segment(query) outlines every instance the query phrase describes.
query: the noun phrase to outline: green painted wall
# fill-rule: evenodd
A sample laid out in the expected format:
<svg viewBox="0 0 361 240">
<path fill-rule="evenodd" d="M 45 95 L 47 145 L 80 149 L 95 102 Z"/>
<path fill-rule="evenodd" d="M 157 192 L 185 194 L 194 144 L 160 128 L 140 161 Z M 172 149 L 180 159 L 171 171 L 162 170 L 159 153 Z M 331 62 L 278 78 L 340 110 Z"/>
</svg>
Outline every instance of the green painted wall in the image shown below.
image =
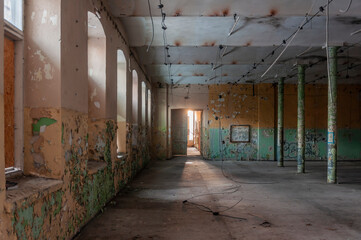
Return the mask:
<svg viewBox="0 0 361 240">
<path fill-rule="evenodd" d="M 221 129 L 222 140 L 223 158 L 225 159 L 240 160 L 275 160 L 274 141 L 274 129 L 260 128 L 251 129 L 251 143 L 231 143 L 229 129 Z M 338 129 L 338 160 L 357 160 L 361 158 L 361 129 Z M 327 160 L 327 129 L 306 129 L 306 148 L 305 150 L 306 160 Z M 205 158 L 220 160 L 220 150 L 219 129 L 210 128 L 209 131 L 209 136 L 204 136 L 203 140 L 208 141 L 210 144 L 204 143 L 203 145 Z M 297 160 L 297 129 L 285 129 L 285 133 L 284 154 L 285 160 Z"/>
</svg>

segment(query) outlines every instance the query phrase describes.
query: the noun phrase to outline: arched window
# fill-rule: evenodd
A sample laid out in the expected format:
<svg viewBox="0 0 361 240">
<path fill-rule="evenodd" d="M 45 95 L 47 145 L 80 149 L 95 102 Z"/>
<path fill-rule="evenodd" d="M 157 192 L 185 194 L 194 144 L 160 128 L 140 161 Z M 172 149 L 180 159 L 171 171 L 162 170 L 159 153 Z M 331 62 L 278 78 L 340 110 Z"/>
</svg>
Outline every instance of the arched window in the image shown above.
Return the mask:
<svg viewBox="0 0 361 240">
<path fill-rule="evenodd" d="M 133 96 L 132 99 L 133 99 L 132 102 L 132 123 L 134 124 L 138 124 L 138 100 L 139 102 L 138 95 L 138 75 L 136 71 L 134 69 L 132 72 L 132 79 L 133 85 L 132 90 L 133 88 L 132 95 Z"/>
<path fill-rule="evenodd" d="M 97 122 L 105 119 L 106 113 L 106 37 L 101 23 L 95 14 L 88 12 L 88 112 L 89 118 L 88 125 L 89 129 L 93 129 Z M 100 151 L 95 151 L 98 134 L 94 131 L 90 130 L 89 132 L 88 144 L 89 148 L 89 159 L 94 160 L 98 160 L 103 157 L 98 154 L 104 154 Z"/>
<path fill-rule="evenodd" d="M 146 86 L 145 82 L 142 82 L 142 86 L 141 84 L 142 90 L 141 100 L 142 104 L 142 126 L 146 127 L 145 126 L 146 124 L 146 106 L 147 108 L 146 104 L 147 100 L 146 99 Z"/>
<path fill-rule="evenodd" d="M 122 50 L 117 50 L 117 123 L 118 127 L 117 134 L 117 153 L 126 153 L 126 130 L 127 132 L 126 125 L 126 88 L 127 88 L 126 84 L 127 80 L 126 77 L 127 73 L 126 60 L 124 54 Z"/>
</svg>

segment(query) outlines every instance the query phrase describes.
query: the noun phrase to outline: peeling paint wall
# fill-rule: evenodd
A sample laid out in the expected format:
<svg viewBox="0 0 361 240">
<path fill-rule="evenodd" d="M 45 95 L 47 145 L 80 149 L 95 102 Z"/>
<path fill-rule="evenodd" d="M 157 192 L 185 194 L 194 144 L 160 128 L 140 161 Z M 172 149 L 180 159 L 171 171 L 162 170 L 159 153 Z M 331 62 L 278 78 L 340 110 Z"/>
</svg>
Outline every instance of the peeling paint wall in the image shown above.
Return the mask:
<svg viewBox="0 0 361 240">
<path fill-rule="evenodd" d="M 209 124 L 209 146 L 210 150 L 207 158 L 216 159 L 220 159 L 221 147 L 222 149 L 222 158 L 227 159 L 248 160 L 257 159 L 258 147 L 258 89 L 253 89 L 253 85 L 211 85 L 209 91 L 209 107 L 210 111 L 208 120 Z M 250 125 L 251 130 L 249 143 L 230 143 L 230 125 Z"/>
<path fill-rule="evenodd" d="M 154 150 L 153 155 L 159 159 L 166 159 L 172 157 L 172 153 L 171 148 L 172 148 L 171 137 L 171 109 L 187 109 L 200 110 L 203 112 L 202 116 L 203 116 L 202 120 L 201 151 L 208 152 L 209 150 L 205 139 L 208 135 L 208 126 L 207 122 L 208 116 L 208 103 L 209 93 L 208 86 L 203 85 L 181 85 L 176 88 L 171 88 L 166 85 L 156 88 L 155 87 L 154 98 L 154 117 L 153 121 L 155 126 L 152 132 L 152 149 Z"/>
<path fill-rule="evenodd" d="M 129 89 L 131 78 L 128 68 L 138 71 L 140 81 L 144 81 L 150 87 L 141 69 L 134 60 L 135 56 L 130 56 L 130 51 L 118 34 L 104 9 L 104 1 L 94 1 L 101 14 L 101 20 L 106 36 L 106 62 L 104 92 L 101 115 L 89 115 L 88 97 L 90 98 L 92 91 L 88 93 L 87 44 L 87 12 L 95 10 L 92 1 L 75 1 L 68 0 L 42 1 L 25 1 L 25 74 L 24 145 L 24 174 L 49 180 L 53 185 L 45 189 L 35 190 L 29 195 L 25 194 L 14 200 L 14 192 L 5 190 L 5 181 L 0 181 L 0 209 L 6 209 L 0 212 L 0 234 L 7 239 L 71 239 L 77 231 L 97 213 L 150 161 L 149 132 L 148 127 L 140 125 L 136 138 L 139 145 L 132 149 L 131 104 L 132 93 Z M 126 122 L 120 126 L 126 137 L 127 157 L 117 159 L 117 80 L 117 49 L 122 49 L 127 60 L 131 58 L 126 73 L 127 86 L 126 105 Z M 0 86 L 0 110 L 3 111 L 3 90 Z M 4 169 L 3 151 L 0 151 L 0 168 Z M 0 131 L 3 131 L 3 118 L 0 114 Z M 0 179 L 5 179 L 4 172 L 0 170 Z M 119 29 L 124 33 L 123 28 L 119 22 Z M 1 137 L 0 146 L 4 145 Z M 0 36 L 0 44 L 4 40 Z M 0 76 L 1 87 L 3 80 Z"/>
<path fill-rule="evenodd" d="M 236 85 L 222 84 L 224 85 L 209 85 L 207 94 L 194 97 L 188 93 L 188 88 L 184 86 L 173 90 L 173 94 L 168 94 L 170 108 L 181 108 L 206 109 L 203 116 L 202 147 L 203 157 L 211 159 L 220 159 L 221 148 L 224 159 L 241 160 L 275 160 L 275 148 L 277 105 L 277 86 L 272 84 L 259 84 L 254 86 L 250 84 Z M 361 85 L 338 85 L 338 159 L 345 160 L 355 160 L 361 158 Z M 327 153 L 327 85 L 318 84 L 316 85 L 306 85 L 305 93 L 306 97 L 305 104 L 306 130 L 305 134 L 306 144 L 305 148 L 306 160 L 326 160 Z M 295 160 L 297 156 L 297 84 L 285 84 L 285 126 L 284 155 L 286 160 Z M 230 143 L 230 125 L 250 125 L 250 143 Z M 157 104 L 165 100 L 164 89 L 158 89 L 158 95 Z M 157 130 L 157 142 L 167 137 Z M 199 106 L 200 99 L 207 100 L 206 107 Z M 165 105 L 157 110 L 157 114 L 164 113 Z M 157 118 L 158 124 L 165 127 L 165 122 L 160 122 Z M 164 152 L 165 145 L 160 145 Z M 197 86 L 191 85 L 191 89 Z M 191 98 L 186 99 L 187 95 Z M 160 120 L 164 121 L 164 117 Z"/>
<path fill-rule="evenodd" d="M 25 45 L 24 49 L 25 67 L 24 78 L 25 76 L 24 86 L 27 91 L 25 92 L 25 107 L 60 107 L 61 103 L 61 79 L 61 40 L 61 32 L 60 21 L 55 24 L 50 20 L 53 17 L 61 15 L 61 1 L 30 0 L 24 2 L 25 6 L 25 16 L 32 16 L 26 19 L 24 29 L 24 39 Z M 32 94 L 26 94 L 28 91 Z"/>
<path fill-rule="evenodd" d="M 156 107 L 154 118 L 154 126 L 152 130 L 152 135 L 153 139 L 152 142 L 153 156 L 159 159 L 167 159 L 167 130 L 168 126 L 167 119 L 168 102 L 167 97 L 167 88 L 157 88 L 155 94 L 153 94 Z"/>
</svg>

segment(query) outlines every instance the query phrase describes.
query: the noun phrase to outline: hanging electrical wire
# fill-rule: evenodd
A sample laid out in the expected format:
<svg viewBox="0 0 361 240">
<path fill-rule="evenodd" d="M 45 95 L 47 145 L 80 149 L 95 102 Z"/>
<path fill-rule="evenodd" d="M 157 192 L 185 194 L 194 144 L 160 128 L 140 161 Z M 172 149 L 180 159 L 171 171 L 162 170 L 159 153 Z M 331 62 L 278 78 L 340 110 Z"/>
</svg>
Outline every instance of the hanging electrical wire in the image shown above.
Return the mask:
<svg viewBox="0 0 361 240">
<path fill-rule="evenodd" d="M 269 67 L 262 75 L 261 78 L 263 78 L 270 70 L 276 63 L 284 53 L 293 41 L 301 29 L 301 28 L 303 25 L 308 19 L 308 17 L 311 13 L 317 1 L 314 1 L 314 2 L 307 13 L 306 13 L 305 17 L 303 21 L 299 26 L 297 30 L 294 34 L 290 40 L 291 41 L 288 41 L 286 46 L 285 47 L 279 55 Z"/>
<path fill-rule="evenodd" d="M 254 62 L 254 67 L 246 73 L 241 76 L 237 81 L 238 82 L 240 81 L 251 73 L 258 68 L 258 66 L 265 62 L 267 59 L 271 57 L 284 45 L 298 32 L 301 30 L 303 30 L 305 26 L 311 22 L 316 17 L 321 13 L 323 13 L 325 9 L 328 5 L 334 1 L 335 0 L 329 0 L 327 4 L 320 6 L 317 12 L 310 17 L 307 13 L 305 14 L 306 20 L 303 24 L 298 27 L 295 31 L 286 38 L 278 45 L 271 51 L 267 54 L 259 61 L 255 63 Z"/>
<path fill-rule="evenodd" d="M 147 52 L 149 52 L 149 50 L 154 40 L 154 23 L 151 9 L 150 0 L 148 0 L 148 4 L 149 12 L 150 17 L 152 26 L 152 36 L 151 41 L 148 46 L 147 48 Z"/>
<path fill-rule="evenodd" d="M 164 56 L 164 65 L 167 66 L 168 74 L 168 80 L 171 84 L 171 91 L 174 84 L 174 80 L 170 77 L 172 77 L 171 72 L 171 67 L 172 65 L 170 61 L 170 57 L 171 57 L 169 52 L 170 48 L 169 43 L 168 45 L 167 37 L 166 33 L 167 27 L 165 23 L 166 18 L 166 14 L 163 9 L 164 7 L 164 5 L 161 0 L 159 0 L 159 4 L 158 7 L 160 10 L 162 19 L 161 22 L 161 27 L 163 31 L 163 38 Z"/>
<path fill-rule="evenodd" d="M 352 65 L 348 66 L 345 68 L 339 71 L 337 71 L 337 75 L 338 75 L 343 72 L 348 72 L 348 71 L 353 69 L 356 68 L 361 67 L 361 64 L 355 64 L 357 65 L 350 64 Z M 327 78 L 327 77 L 328 76 L 324 75 L 322 76 L 321 76 L 311 81 L 306 82 L 306 84 L 309 84 L 314 83 L 320 80 Z M 347 78 L 351 78 L 350 76 Z"/>
<path fill-rule="evenodd" d="M 347 6 L 345 10 L 340 9 L 339 11 L 340 13 L 344 13 L 348 12 L 352 4 L 352 0 L 350 0 L 348 5 Z"/>
<path fill-rule="evenodd" d="M 351 48 L 359 46 L 361 43 L 361 41 L 347 46 L 341 47 L 337 50 L 337 53 L 342 53 L 349 50 Z M 291 68 L 291 69 L 285 77 L 285 81 L 289 79 L 291 79 L 297 76 L 297 73 L 291 73 L 293 72 L 297 69 L 295 68 Z M 310 63 L 306 66 L 309 68 L 311 68 L 317 65 L 326 61 L 328 59 L 326 58 L 322 58 L 317 61 L 312 63 Z M 310 81 L 310 83 L 321 79 L 326 78 L 326 76 L 322 76 L 314 80 Z M 259 81 L 260 84 L 267 81 L 274 78 L 269 78 Z M 302 54 L 304 54 L 303 52 Z"/>
</svg>

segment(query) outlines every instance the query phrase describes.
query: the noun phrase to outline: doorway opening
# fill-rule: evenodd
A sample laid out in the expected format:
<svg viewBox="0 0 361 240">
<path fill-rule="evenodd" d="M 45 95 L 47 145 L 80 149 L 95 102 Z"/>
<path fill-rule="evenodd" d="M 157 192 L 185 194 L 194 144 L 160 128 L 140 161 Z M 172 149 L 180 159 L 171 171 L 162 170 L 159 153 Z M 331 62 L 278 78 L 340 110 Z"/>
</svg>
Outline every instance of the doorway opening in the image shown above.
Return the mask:
<svg viewBox="0 0 361 240">
<path fill-rule="evenodd" d="M 184 156 L 186 155 L 191 156 L 200 156 L 202 152 L 201 142 L 202 126 L 202 111 L 185 109 L 171 109 L 171 136 L 172 156 Z"/>
<path fill-rule="evenodd" d="M 200 156 L 201 154 L 201 111 L 198 111 L 188 110 L 187 114 L 188 118 L 188 122 L 187 127 L 188 127 L 187 132 L 187 155 L 190 156 Z"/>
</svg>

